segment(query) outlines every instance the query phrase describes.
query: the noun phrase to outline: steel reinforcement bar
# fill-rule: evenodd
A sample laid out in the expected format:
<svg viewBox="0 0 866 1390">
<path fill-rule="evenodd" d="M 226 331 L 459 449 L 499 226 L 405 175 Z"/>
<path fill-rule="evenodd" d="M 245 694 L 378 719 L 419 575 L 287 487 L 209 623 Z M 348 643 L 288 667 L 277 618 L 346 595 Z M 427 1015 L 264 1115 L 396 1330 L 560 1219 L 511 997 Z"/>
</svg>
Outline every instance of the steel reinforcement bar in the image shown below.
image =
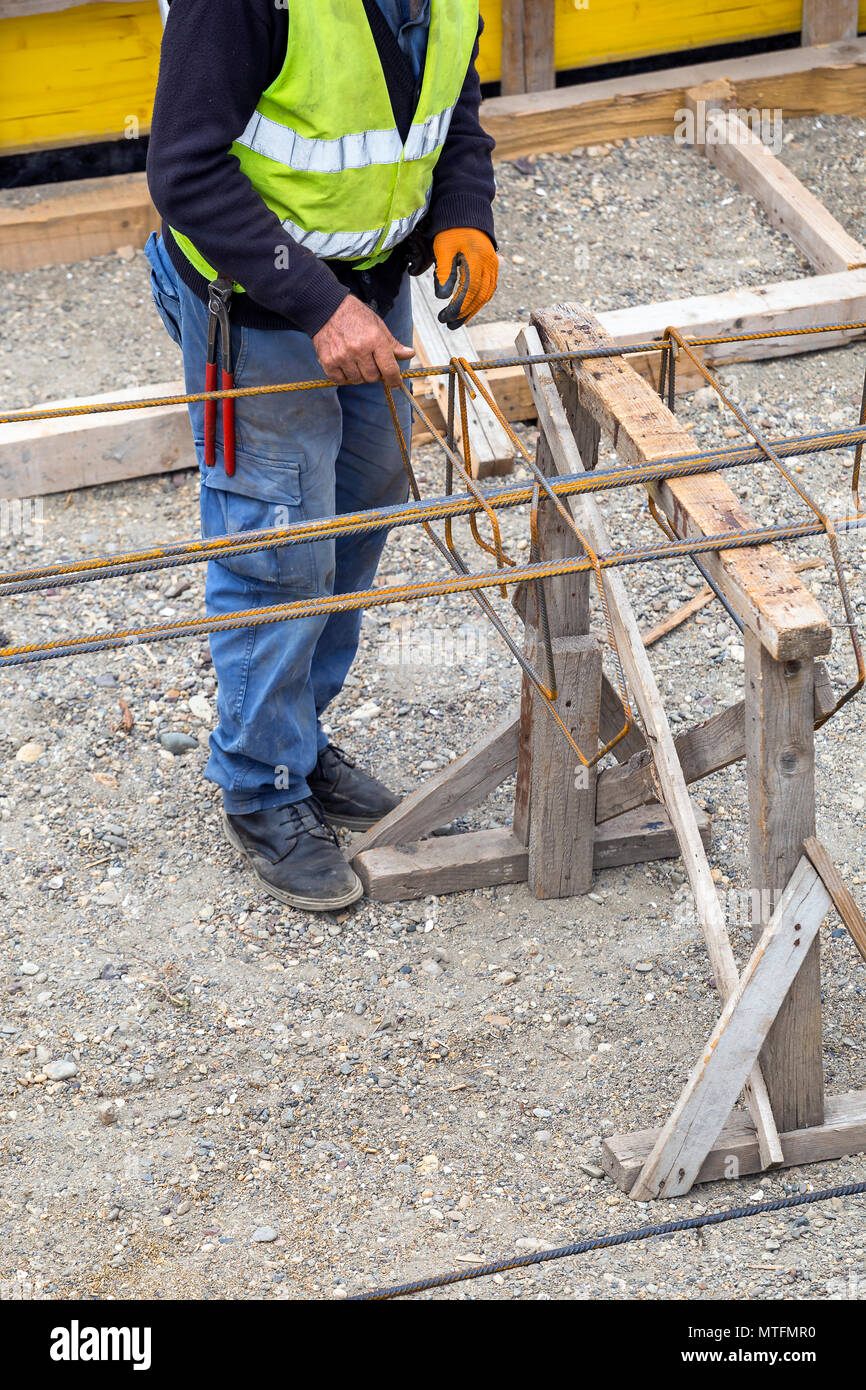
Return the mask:
<svg viewBox="0 0 866 1390">
<path fill-rule="evenodd" d="M 300 522 L 285 527 L 202 540 L 192 539 L 114 556 L 97 556 L 0 573 L 0 598 L 31 591 L 195 563 L 323 539 L 434 521 L 478 513 L 482 505 L 468 492 L 385 508 Z M 670 457 L 661 464 L 596 469 L 590 474 L 562 475 L 550 480 L 551 490 L 559 497 L 615 490 L 652 481 L 659 481 L 764 462 L 765 456 L 760 448 L 743 446 Z M 846 430 L 827 431 L 773 441 L 774 450 L 784 458 L 851 447 L 866 442 L 866 425 Z M 517 484 L 482 493 L 485 503 L 494 509 L 515 507 L 532 501 L 532 486 Z"/>
<path fill-rule="evenodd" d="M 100 402 L 0 414 L 0 425 L 27 423 L 99 413 L 109 413 L 275 393 L 335 388 L 337 384 L 327 378 L 298 382 L 280 383 L 196 393 L 181 393 L 135 401 Z M 643 342 L 584 350 L 526 356 L 512 355 L 479 360 L 466 364 L 474 371 L 486 371 L 515 366 L 567 364 L 571 362 L 657 352 L 669 357 L 676 354 L 676 346 L 668 339 L 654 339 Z M 743 342 L 807 336 L 829 333 L 866 332 L 866 321 L 808 326 L 794 328 L 688 339 L 689 345 L 696 348 Z M 453 372 L 452 364 L 408 369 L 400 375 L 407 382 Z"/>
<path fill-rule="evenodd" d="M 140 629 L 132 629 L 0 649 L 0 667 L 105 650 L 125 648 L 160 641 L 269 624 L 322 614 L 478 591 L 510 584 L 593 570 L 593 560 L 577 556 L 566 559 L 467 575 L 457 574 L 436 580 L 338 595 L 325 596 L 257 609 Z M 696 538 L 645 545 L 629 550 L 600 553 L 596 558 L 601 571 L 641 563 L 662 562 L 695 554 L 787 542 L 826 534 L 826 527 L 818 521 L 728 532 Z M 866 528 L 866 516 L 831 523 L 836 535 Z"/>
</svg>

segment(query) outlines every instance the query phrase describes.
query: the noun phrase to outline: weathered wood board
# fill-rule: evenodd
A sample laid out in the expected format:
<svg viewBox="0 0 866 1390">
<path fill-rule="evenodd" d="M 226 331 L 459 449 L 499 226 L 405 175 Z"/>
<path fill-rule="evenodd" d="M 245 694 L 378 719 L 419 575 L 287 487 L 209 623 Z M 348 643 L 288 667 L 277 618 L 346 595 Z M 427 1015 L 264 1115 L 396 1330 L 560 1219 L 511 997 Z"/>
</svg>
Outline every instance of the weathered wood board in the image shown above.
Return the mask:
<svg viewBox="0 0 866 1390">
<path fill-rule="evenodd" d="M 472 890 L 476 888 L 527 881 L 528 873 L 528 849 L 508 827 L 424 839 L 410 845 L 382 846 L 359 855 L 352 862 L 370 898 L 388 902 Z M 680 855 L 677 836 L 666 813 L 660 807 L 640 808 L 595 828 L 593 863 L 594 871 Z M 709 846 L 712 826 L 705 812 L 695 804 L 696 823 L 703 844 Z"/>
</svg>

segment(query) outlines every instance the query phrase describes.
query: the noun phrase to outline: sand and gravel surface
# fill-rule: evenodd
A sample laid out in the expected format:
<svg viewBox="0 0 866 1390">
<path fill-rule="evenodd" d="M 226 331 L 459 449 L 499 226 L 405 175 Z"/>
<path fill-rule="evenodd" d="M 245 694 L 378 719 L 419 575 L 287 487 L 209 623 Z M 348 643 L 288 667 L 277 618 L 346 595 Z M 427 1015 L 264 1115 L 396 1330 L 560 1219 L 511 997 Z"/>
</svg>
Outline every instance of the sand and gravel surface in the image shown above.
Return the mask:
<svg viewBox="0 0 866 1390">
<path fill-rule="evenodd" d="M 205 644 L 197 639 L 2 671 L 0 875 L 0 1282 L 50 1297 L 327 1298 L 610 1231 L 866 1178 L 864 1156 L 700 1187 L 681 1200 L 636 1207 L 600 1173 L 602 1138 L 665 1119 L 720 1008 L 678 860 L 603 872 L 586 898 L 538 903 L 524 885 L 312 917 L 269 901 L 219 833 L 217 793 L 201 779 L 216 690 Z M 597 309 L 809 273 L 799 256 L 742 195 L 692 153 L 658 139 L 498 169 L 504 284 L 489 317 L 512 317 L 560 298 L 581 298 Z M 433 1298 L 816 1299 L 866 1297 L 866 1236 L 862 1200 L 850 1199 L 581 1257 L 437 1292 Z M 457 599 L 370 613 L 353 677 L 329 716 L 334 737 L 404 792 L 463 751 L 516 703 L 519 672 L 468 603 Z M 0 392 L 5 407 L 176 376 L 177 356 L 150 309 L 146 262 L 141 254 L 5 277 Z M 182 473 L 46 498 L 42 533 L 2 539 L 3 568 L 193 536 L 197 525 L 197 475 Z M 203 569 L 195 567 L 16 599 L 4 605 L 0 625 L 14 642 L 202 612 Z M 725 369 L 724 380 L 773 436 L 855 420 L 866 361 L 864 344 L 835 352 Z M 653 648 L 652 661 L 677 729 L 738 699 L 743 676 L 741 636 L 715 604 Z M 818 828 L 856 896 L 866 900 L 864 705 L 853 702 L 817 738 Z M 864 1087 L 863 962 L 834 916 L 823 927 L 825 1077 L 832 1095 Z M 866 137 L 857 121 L 789 122 L 785 157 L 856 234 L 864 235 L 861 190 Z M 696 789 L 714 822 L 713 862 L 740 964 L 749 953 L 750 927 L 732 906 L 748 880 L 743 769 L 732 768 Z M 691 596 L 701 581 L 686 562 L 627 571 L 626 584 L 645 627 Z M 383 585 L 439 571 L 421 534 L 394 533 L 380 572 Z M 835 510 L 845 509 L 850 455 L 803 458 L 798 479 Z M 733 480 L 758 520 L 798 514 L 770 468 Z M 729 443 L 731 424 L 703 392 L 678 407 L 702 446 Z M 653 534 L 642 502 L 620 494 L 603 502 L 616 542 Z M 856 612 L 866 618 L 863 542 L 842 544 Z M 508 784 L 456 828 L 491 826 L 509 817 Z M 803 575 L 839 623 L 841 611 L 829 566 Z M 513 555 L 526 554 L 528 518 L 509 513 L 503 528 Z M 852 671 L 841 628 L 828 664 L 838 690 Z M 417 469 L 431 493 L 441 487 L 441 460 L 424 448 Z M 826 555 L 826 546 L 804 542 L 797 555 Z"/>
</svg>

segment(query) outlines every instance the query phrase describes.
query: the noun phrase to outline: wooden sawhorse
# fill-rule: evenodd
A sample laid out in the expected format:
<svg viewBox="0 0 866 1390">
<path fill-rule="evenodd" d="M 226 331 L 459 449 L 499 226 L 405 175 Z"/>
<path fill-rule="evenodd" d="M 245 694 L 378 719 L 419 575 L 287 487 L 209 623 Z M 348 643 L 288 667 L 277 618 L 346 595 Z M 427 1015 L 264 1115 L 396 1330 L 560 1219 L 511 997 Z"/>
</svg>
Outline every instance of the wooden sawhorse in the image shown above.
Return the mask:
<svg viewBox="0 0 866 1390">
<path fill-rule="evenodd" d="M 833 903 L 866 957 L 866 924 L 815 836 L 814 726 L 834 705 L 821 657 L 829 651 L 833 632 L 821 608 L 778 548 L 765 545 L 707 553 L 703 562 L 744 627 L 745 699 L 674 740 L 619 570 L 605 571 L 605 592 L 622 668 L 642 721 L 616 746 L 617 765 L 576 775 L 575 757 L 525 678 L 520 711 L 412 795 L 353 846 L 353 861 L 370 896 L 386 901 L 527 880 L 538 897 L 563 897 L 588 891 L 597 868 L 681 854 L 724 1008 L 671 1116 L 661 1130 L 611 1137 L 603 1147 L 607 1173 L 636 1200 L 686 1193 L 694 1182 L 841 1156 L 866 1149 L 866 1092 L 824 1097 L 818 928 Z M 691 435 L 624 358 L 614 356 L 569 362 L 555 379 L 547 364 L 526 368 L 540 425 L 538 463 L 547 475 L 594 469 L 602 430 L 624 464 L 645 464 L 699 451 Z M 558 710 L 582 749 L 610 740 L 623 724 L 619 698 L 602 673 L 601 646 L 589 629 L 589 575 L 574 572 L 544 582 L 558 675 Z M 752 957 L 740 975 L 706 856 L 710 824 L 689 797 L 688 784 L 745 757 L 750 815 L 751 884 L 761 908 Z M 694 537 L 754 526 L 724 477 L 715 472 L 650 484 L 653 499 L 678 537 Z M 537 315 L 517 342 L 521 353 L 578 352 L 613 346 L 591 314 L 575 304 Z M 420 838 L 473 807 L 515 771 L 517 778 L 513 826 L 455 836 Z M 549 505 L 539 512 L 543 559 L 581 554 L 580 542 Z M 612 549 L 594 496 L 582 493 L 568 500 L 577 528 L 596 552 Z M 536 648 L 534 595 L 531 589 L 515 603 L 524 618 L 528 651 Z M 733 1109 L 742 1092 L 749 1114 Z"/>
</svg>

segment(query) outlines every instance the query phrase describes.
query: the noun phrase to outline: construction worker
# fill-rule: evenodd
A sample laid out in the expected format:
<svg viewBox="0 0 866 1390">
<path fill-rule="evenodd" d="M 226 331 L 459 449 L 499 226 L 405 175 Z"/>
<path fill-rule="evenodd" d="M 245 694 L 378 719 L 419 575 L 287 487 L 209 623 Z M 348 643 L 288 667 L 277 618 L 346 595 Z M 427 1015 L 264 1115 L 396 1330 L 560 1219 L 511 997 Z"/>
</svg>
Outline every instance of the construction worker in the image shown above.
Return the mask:
<svg viewBox="0 0 866 1390">
<path fill-rule="evenodd" d="M 201 392 L 218 380 L 242 387 L 329 377 L 335 388 L 245 397 L 189 408 L 201 475 L 201 525 L 206 538 L 404 502 L 408 485 L 381 381 L 396 387 L 413 350 L 409 275 L 434 264 L 443 322 L 459 327 L 489 300 L 496 285 L 491 142 L 479 125 L 480 85 L 475 66 L 480 25 L 477 0 L 173 0 L 166 23 L 148 158 L 149 188 L 164 225 L 147 245 L 155 301 L 170 335 L 182 346 L 187 392 Z M 213 633 L 209 642 L 218 682 L 218 726 L 212 735 L 206 775 L 222 789 L 225 831 L 269 894 L 306 910 L 336 910 L 361 897 L 362 885 L 339 849 L 334 827 L 368 828 L 396 805 L 399 798 L 327 739 L 321 716 L 342 687 L 357 650 L 362 613 L 355 611 Z M 371 587 L 383 547 L 384 532 L 271 549 L 209 562 L 206 593 L 208 614 L 219 615 Z M 400 392 L 395 405 L 408 438 L 411 410 Z"/>
</svg>

